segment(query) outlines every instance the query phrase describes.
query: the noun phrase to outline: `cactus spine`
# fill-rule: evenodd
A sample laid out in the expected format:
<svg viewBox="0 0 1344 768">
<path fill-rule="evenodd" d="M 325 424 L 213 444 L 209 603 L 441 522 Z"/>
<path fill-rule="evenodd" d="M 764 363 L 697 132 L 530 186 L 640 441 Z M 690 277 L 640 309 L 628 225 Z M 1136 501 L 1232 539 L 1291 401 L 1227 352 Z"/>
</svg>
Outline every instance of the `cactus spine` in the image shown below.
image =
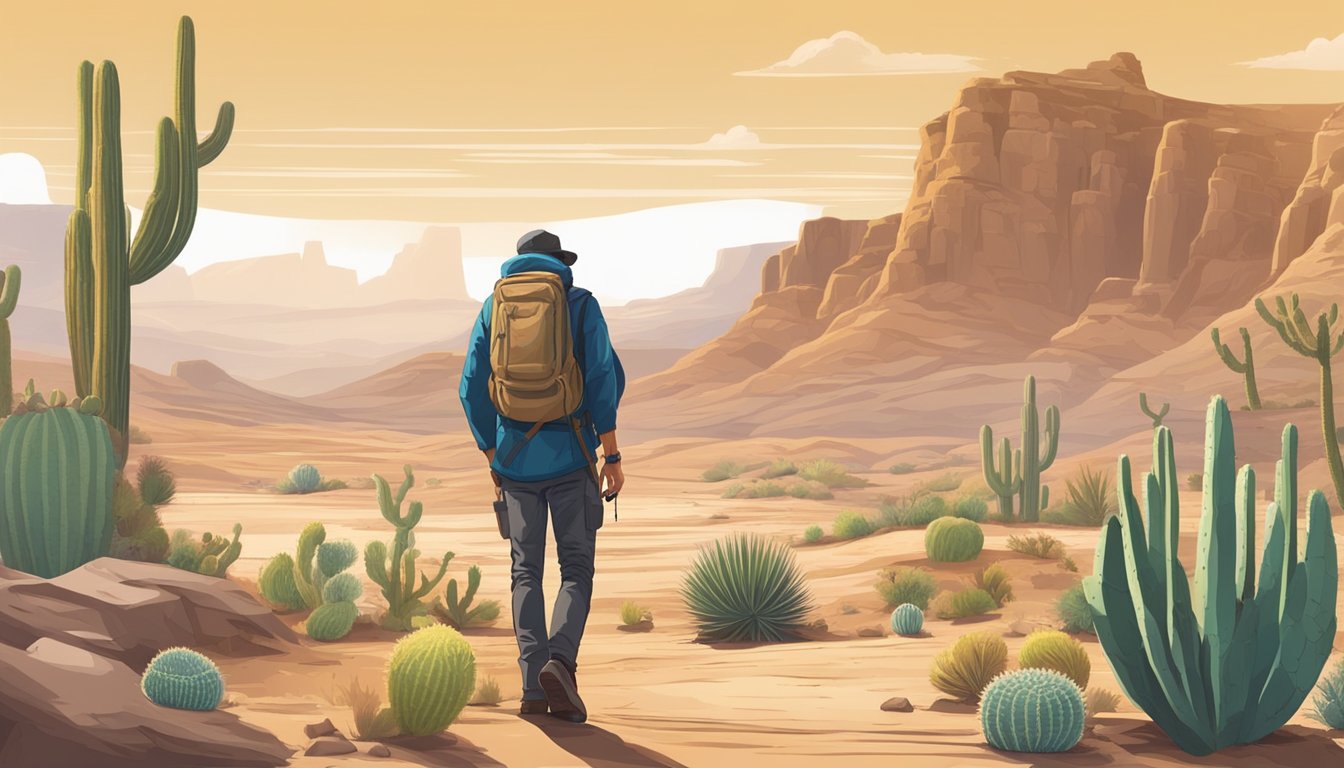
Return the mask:
<svg viewBox="0 0 1344 768">
<path fill-rule="evenodd" d="M 1098 638 L 1124 691 L 1185 751 L 1200 756 L 1227 746 L 1255 742 L 1287 722 L 1310 692 L 1329 654 L 1335 634 L 1336 554 L 1328 504 L 1319 492 L 1310 493 L 1305 558 L 1298 560 L 1296 471 L 1297 429 L 1289 423 L 1283 432 L 1282 457 L 1277 466 L 1275 501 L 1269 504 L 1258 581 L 1255 572 L 1255 472 L 1248 466 L 1236 471 L 1231 417 L 1224 399 L 1214 397 L 1207 413 L 1203 501 L 1193 590 L 1177 553 L 1179 537 L 1179 484 L 1170 429 L 1158 428 L 1154 443 L 1154 470 L 1145 476 L 1146 516 L 1133 492 L 1129 456 L 1119 457 L 1121 509 L 1104 525 L 1093 574 L 1083 582 L 1087 599 L 1093 610 Z"/>
<path fill-rule="evenodd" d="M 114 529 L 112 502 L 117 473 L 114 449 L 107 425 L 98 418 L 68 407 L 12 415 L 0 425 L 0 554 L 6 565 L 47 579 L 58 576 L 108 553 Z"/>
<path fill-rule="evenodd" d="M 160 273 L 181 253 L 192 231 L 197 209 L 197 181 L 199 168 L 214 160 L 228 143 L 234 120 L 234 106 L 228 102 L 221 104 L 215 131 L 201 143 L 196 142 L 194 27 L 190 18 L 181 18 L 177 43 L 175 119 L 163 118 L 158 125 L 154 186 L 133 239 L 129 233 L 129 210 L 125 205 L 121 147 L 119 81 L 115 64 L 105 60 L 96 68 L 88 61 L 81 63 L 78 76 L 79 118 L 75 205 L 67 226 L 65 292 L 68 332 L 78 397 L 99 396 L 105 405 L 104 416 L 117 435 L 120 461 L 124 463 L 129 424 L 130 286 L 145 282 Z"/>
<path fill-rule="evenodd" d="M 1064 752 L 1074 747 L 1081 739 L 1084 727 L 1085 707 L 1081 690 L 1074 682 L 1058 672 L 1041 669 L 1023 669 L 999 675 L 983 692 L 979 713 L 983 732 L 988 743 L 996 749 L 1018 752 L 1045 753 Z"/>
<path fill-rule="evenodd" d="M 1025 381 L 1020 451 L 1013 451 L 1007 437 L 1003 438 L 999 452 L 999 464 L 995 466 L 993 454 L 993 430 L 988 424 L 981 427 L 982 466 L 986 482 L 998 497 L 1001 517 L 1006 520 L 1012 519 L 1012 495 L 1017 494 L 1020 498 L 1020 516 L 1023 521 L 1032 522 L 1037 521 L 1041 510 L 1049 504 L 1049 490 L 1040 483 L 1041 474 L 1052 465 L 1057 452 L 1060 424 L 1060 413 L 1057 405 L 1047 408 L 1043 436 L 1040 428 L 1034 376 L 1028 376 Z"/>
<path fill-rule="evenodd" d="M 184 648 L 170 648 L 162 651 L 152 659 L 142 678 L 142 692 L 155 704 L 171 708 L 200 711 L 215 710 L 224 696 L 224 686 L 221 674 L 215 664 L 207 657 L 197 652 Z"/>
<path fill-rule="evenodd" d="M 21 271 L 17 265 L 9 265 L 0 274 L 0 418 L 6 417 L 13 411 L 14 405 L 13 396 L 11 335 L 9 321 L 16 307 L 21 284 Z"/>
<path fill-rule="evenodd" d="M 415 562 L 421 552 L 414 547 L 414 530 L 423 515 L 423 505 L 418 501 L 412 501 L 406 514 L 402 515 L 402 505 L 415 480 L 410 464 L 403 467 L 405 477 L 394 497 L 387 481 L 379 475 L 373 475 L 382 516 L 396 528 L 391 553 L 383 542 L 373 541 L 367 545 L 365 553 L 366 570 L 371 580 L 379 586 L 389 606 L 383 625 L 390 629 L 404 632 L 412 628 L 412 617 L 425 613 L 422 600 L 435 589 L 444 576 L 454 553 L 448 551 L 442 559 L 437 575 L 431 579 L 420 573 L 420 586 L 416 586 Z"/>
<path fill-rule="evenodd" d="M 1166 415 L 1170 412 L 1170 403 L 1164 403 L 1159 411 L 1155 412 L 1150 408 L 1146 393 L 1140 391 L 1139 396 L 1139 403 L 1141 411 L 1152 420 L 1154 429 L 1160 427 Z"/>
<path fill-rule="evenodd" d="M 475 689 L 475 662 L 473 650 L 459 632 L 444 625 L 434 625 L 416 631 L 397 642 L 389 662 L 387 686 L 389 703 L 397 722 L 405 733 L 415 736 L 426 736 L 441 732 L 458 716 Z"/>
<path fill-rule="evenodd" d="M 1344 347 L 1344 333 L 1340 333 L 1336 339 L 1334 327 L 1338 318 L 1338 304 L 1331 304 L 1329 310 L 1320 312 L 1314 329 L 1300 308 L 1297 293 L 1293 293 L 1287 303 L 1281 296 L 1275 299 L 1275 312 L 1271 313 L 1262 299 L 1256 298 L 1256 308 L 1264 320 L 1275 329 L 1289 347 L 1303 356 L 1315 359 L 1320 367 L 1320 403 L 1325 451 L 1337 502 L 1344 507 L 1344 463 L 1341 459 L 1334 409 L 1332 369 L 1331 359 Z"/>
<path fill-rule="evenodd" d="M 1248 405 L 1251 410 L 1260 410 L 1262 406 L 1258 391 L 1254 364 L 1253 351 L 1248 331 L 1244 326 L 1238 330 L 1242 338 L 1244 351 L 1243 360 L 1238 360 L 1229 346 L 1221 341 L 1219 329 L 1215 327 L 1211 331 L 1211 337 L 1215 349 L 1226 366 L 1234 372 L 1244 376 Z"/>
</svg>

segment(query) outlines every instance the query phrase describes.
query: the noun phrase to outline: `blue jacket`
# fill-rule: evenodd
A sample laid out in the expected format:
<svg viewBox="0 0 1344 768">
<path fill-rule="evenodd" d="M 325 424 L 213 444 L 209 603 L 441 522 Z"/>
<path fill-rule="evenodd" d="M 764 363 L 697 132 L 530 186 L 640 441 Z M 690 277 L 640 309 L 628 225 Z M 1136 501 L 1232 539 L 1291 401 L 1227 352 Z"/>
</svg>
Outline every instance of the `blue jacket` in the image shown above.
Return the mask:
<svg viewBox="0 0 1344 768">
<path fill-rule="evenodd" d="M 585 467 L 599 445 L 598 435 L 616 429 L 617 408 L 624 388 L 624 371 L 611 343 L 608 329 L 597 300 L 586 290 L 574 287 L 571 269 L 556 258 L 542 254 L 521 254 L 506 261 L 501 268 L 501 278 L 528 271 L 545 271 L 560 275 L 568 292 L 570 323 L 576 341 L 575 357 L 583 363 L 584 397 L 578 416 L 582 418 L 585 451 L 581 452 L 572 427 L 566 422 L 548 423 L 519 449 L 511 464 L 504 466 L 504 461 L 532 425 L 501 417 L 489 396 L 492 297 L 487 298 L 475 323 L 469 341 L 458 394 L 477 445 L 481 450 L 497 449 L 492 468 L 501 475 L 517 482 L 533 482 L 554 478 Z"/>
</svg>

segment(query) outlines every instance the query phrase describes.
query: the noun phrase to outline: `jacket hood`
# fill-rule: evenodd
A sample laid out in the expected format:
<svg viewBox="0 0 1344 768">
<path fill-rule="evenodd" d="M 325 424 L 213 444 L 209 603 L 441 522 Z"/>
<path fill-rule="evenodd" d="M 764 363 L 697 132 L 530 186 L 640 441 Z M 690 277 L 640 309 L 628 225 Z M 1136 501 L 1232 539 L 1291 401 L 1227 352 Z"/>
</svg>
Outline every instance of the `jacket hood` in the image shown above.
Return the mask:
<svg viewBox="0 0 1344 768">
<path fill-rule="evenodd" d="M 501 278 L 525 272 L 543 271 L 560 275 L 564 286 L 568 288 L 573 287 L 573 277 L 571 269 L 554 256 L 536 253 L 525 253 L 513 257 L 504 262 L 501 268 Z"/>
</svg>

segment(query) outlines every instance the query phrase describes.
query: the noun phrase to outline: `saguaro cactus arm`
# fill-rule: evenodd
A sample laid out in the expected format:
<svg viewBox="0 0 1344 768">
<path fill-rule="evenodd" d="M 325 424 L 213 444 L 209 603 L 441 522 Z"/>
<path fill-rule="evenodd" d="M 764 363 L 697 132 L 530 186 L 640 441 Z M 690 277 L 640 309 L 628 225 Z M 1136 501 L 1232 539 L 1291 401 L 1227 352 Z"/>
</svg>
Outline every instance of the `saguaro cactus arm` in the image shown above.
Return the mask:
<svg viewBox="0 0 1344 768">
<path fill-rule="evenodd" d="M 1141 410 L 1146 416 L 1152 420 L 1154 428 L 1160 427 L 1166 415 L 1170 412 L 1170 403 L 1164 403 L 1159 411 L 1154 411 L 1149 405 L 1146 393 L 1140 391 L 1139 396 L 1139 405 Z"/>
</svg>

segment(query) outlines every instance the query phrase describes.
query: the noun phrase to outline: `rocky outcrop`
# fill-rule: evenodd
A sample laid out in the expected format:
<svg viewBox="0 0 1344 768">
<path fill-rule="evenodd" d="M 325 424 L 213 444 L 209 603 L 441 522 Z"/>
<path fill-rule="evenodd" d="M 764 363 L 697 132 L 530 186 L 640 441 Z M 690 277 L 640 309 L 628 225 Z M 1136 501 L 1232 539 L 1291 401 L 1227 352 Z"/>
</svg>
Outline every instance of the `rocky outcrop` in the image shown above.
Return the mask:
<svg viewBox="0 0 1344 768">
<path fill-rule="evenodd" d="M 1340 106 L 1325 120 L 1313 141 L 1310 168 L 1291 202 L 1284 211 L 1274 246 L 1272 271 L 1275 276 L 1281 274 L 1291 262 L 1308 249 L 1330 224 L 1344 223 L 1344 106 Z"/>
<path fill-rule="evenodd" d="M 894 245 L 900 227 L 901 213 L 869 221 L 856 252 L 845 262 L 831 272 L 818 313 L 819 318 L 831 318 L 857 305 L 873 291 L 878 277 Z"/>
<path fill-rule="evenodd" d="M 460 230 L 454 227 L 432 226 L 426 228 L 420 240 L 406 246 L 394 257 L 391 265 L 384 275 L 371 279 L 359 287 L 355 301 L 360 304 L 377 304 L 418 299 L 456 301 L 471 301 L 465 283 Z"/>
<path fill-rule="evenodd" d="M 867 221 L 851 220 L 841 220 L 830 216 L 803 222 L 797 243 L 780 251 L 778 265 L 779 271 L 778 290 L 795 287 L 825 288 L 832 272 L 856 253 L 868 226 Z"/>
<path fill-rule="evenodd" d="M 242 303 L 297 307 L 348 307 L 354 303 L 358 280 L 355 270 L 331 266 L 327 263 L 321 241 L 306 242 L 302 252 L 224 262 L 208 265 L 192 275 L 192 288 L 197 301 L 230 304 Z"/>
</svg>

